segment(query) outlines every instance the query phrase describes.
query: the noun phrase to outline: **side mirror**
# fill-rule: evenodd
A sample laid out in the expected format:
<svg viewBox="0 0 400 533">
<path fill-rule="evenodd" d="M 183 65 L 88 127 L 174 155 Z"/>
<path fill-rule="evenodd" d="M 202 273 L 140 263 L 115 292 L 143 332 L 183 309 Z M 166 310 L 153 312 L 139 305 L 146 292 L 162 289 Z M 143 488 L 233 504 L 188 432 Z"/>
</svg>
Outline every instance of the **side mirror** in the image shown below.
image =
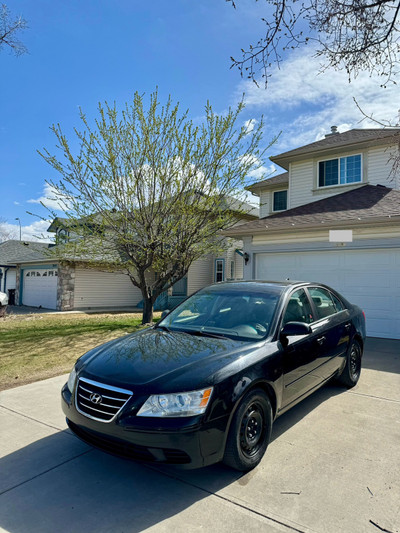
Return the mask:
<svg viewBox="0 0 400 533">
<path fill-rule="evenodd" d="M 168 309 L 163 311 L 162 310 L 161 319 L 161 321 L 164 317 L 165 319 L 165 316 L 171 311 Z"/>
<path fill-rule="evenodd" d="M 310 334 L 312 331 L 311 326 L 303 322 L 299 322 L 293 321 L 294 322 L 289 322 L 285 324 L 281 330 L 281 336 L 287 337 L 292 336 L 297 336 Z"/>
</svg>

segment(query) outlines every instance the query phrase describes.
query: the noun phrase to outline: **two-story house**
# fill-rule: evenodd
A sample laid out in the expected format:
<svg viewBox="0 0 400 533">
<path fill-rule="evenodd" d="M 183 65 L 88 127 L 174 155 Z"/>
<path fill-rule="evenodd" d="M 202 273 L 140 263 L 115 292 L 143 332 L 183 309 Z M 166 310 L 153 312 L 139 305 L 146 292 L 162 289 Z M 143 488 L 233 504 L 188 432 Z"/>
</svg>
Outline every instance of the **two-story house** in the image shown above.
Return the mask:
<svg viewBox="0 0 400 533">
<path fill-rule="evenodd" d="M 260 219 L 231 230 L 226 234 L 243 240 L 245 258 L 244 279 L 282 280 L 287 279 L 307 280 L 325 283 L 335 288 L 351 301 L 363 308 L 367 318 L 367 335 L 400 339 L 400 176 L 393 175 L 393 158 L 399 157 L 400 129 L 355 129 L 339 134 L 333 126 L 331 132 L 324 139 L 272 157 L 273 162 L 283 168 L 286 172 L 251 186 L 249 190 L 260 198 Z"/>
<path fill-rule="evenodd" d="M 62 310 L 137 307 L 142 307 L 142 295 L 140 290 L 132 284 L 125 271 L 107 271 L 101 268 L 103 258 L 99 257 L 99 268 L 83 257 L 63 256 L 62 261 L 58 256 L 56 247 L 50 247 L 32 261 L 32 256 L 20 257 L 12 263 L 16 266 L 16 304 Z M 243 279 L 243 261 L 242 242 L 221 236 L 225 241 L 224 251 L 219 255 L 208 254 L 193 262 L 186 276 L 158 298 L 155 309 L 172 308 L 189 295 L 205 286 L 228 279 Z M 60 245 L 67 240 L 76 238 L 79 233 L 65 218 L 55 218 L 47 230 L 55 235 L 55 242 Z M 226 207 L 232 210 L 238 223 L 245 223 L 259 218 L 258 209 L 252 205 L 230 199 Z M 148 274 L 150 278 L 156 275 L 151 269 Z"/>
</svg>

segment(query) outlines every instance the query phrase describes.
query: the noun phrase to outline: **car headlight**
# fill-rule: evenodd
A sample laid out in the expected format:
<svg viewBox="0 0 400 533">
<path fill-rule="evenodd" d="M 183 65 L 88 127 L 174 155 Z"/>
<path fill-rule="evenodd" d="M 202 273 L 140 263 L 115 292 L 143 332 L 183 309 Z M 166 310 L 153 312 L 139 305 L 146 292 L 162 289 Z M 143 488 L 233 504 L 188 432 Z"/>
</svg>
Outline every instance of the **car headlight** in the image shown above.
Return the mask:
<svg viewBox="0 0 400 533">
<path fill-rule="evenodd" d="M 136 416 L 155 417 L 180 417 L 200 415 L 204 413 L 210 400 L 213 388 L 211 388 L 195 391 L 179 393 L 155 395 L 150 396 L 143 405 Z"/>
<path fill-rule="evenodd" d="M 70 392 L 73 393 L 73 391 L 75 384 L 77 376 L 77 374 L 75 368 L 76 367 L 74 367 L 71 372 L 68 379 L 67 386 Z"/>
</svg>

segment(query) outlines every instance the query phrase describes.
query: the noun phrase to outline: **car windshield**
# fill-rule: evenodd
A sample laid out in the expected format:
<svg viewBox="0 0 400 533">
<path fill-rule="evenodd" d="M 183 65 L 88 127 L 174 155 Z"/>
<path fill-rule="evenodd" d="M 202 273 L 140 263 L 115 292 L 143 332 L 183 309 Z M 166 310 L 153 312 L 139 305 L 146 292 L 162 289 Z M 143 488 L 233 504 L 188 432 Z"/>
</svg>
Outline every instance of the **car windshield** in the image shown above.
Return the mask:
<svg viewBox="0 0 400 533">
<path fill-rule="evenodd" d="M 280 291 L 262 292 L 248 292 L 236 290 L 218 290 L 211 288 L 202 290 L 189 298 L 175 309 L 166 317 L 158 323 L 157 327 L 169 330 L 180 331 L 198 335 L 221 336 L 253 340 L 260 340 L 268 335 L 273 316 L 280 296 Z"/>
</svg>

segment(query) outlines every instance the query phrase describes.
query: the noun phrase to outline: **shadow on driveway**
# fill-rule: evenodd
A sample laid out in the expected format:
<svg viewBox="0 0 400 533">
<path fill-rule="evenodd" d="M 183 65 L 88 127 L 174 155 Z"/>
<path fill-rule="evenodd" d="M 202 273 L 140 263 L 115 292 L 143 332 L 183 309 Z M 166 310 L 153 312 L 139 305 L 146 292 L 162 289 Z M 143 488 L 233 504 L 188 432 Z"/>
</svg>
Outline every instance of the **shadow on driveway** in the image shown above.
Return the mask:
<svg viewBox="0 0 400 533">
<path fill-rule="evenodd" d="M 10 533 L 53 533 L 58 531 L 75 533 L 79 531 L 94 532 L 140 532 L 173 517 L 181 513 L 193 516 L 193 505 L 202 519 L 195 527 L 226 530 L 226 501 L 225 497 L 208 498 L 236 481 L 245 486 L 252 472 L 244 475 L 220 465 L 216 465 L 199 470 L 183 471 L 173 467 L 140 464 L 109 455 L 86 446 L 71 434 L 68 429 L 41 439 L 0 459 L 0 527 Z M 274 424 L 272 440 L 277 439 L 324 402 L 344 389 L 328 385 L 315 393 L 278 419 Z M 221 505 L 225 505 L 225 512 L 221 514 Z M 182 527 L 182 531 L 190 530 Z"/>
<path fill-rule="evenodd" d="M 363 359 L 363 368 L 387 372 L 400 374 L 400 340 L 374 338 L 368 337 L 366 341 Z"/>
</svg>

